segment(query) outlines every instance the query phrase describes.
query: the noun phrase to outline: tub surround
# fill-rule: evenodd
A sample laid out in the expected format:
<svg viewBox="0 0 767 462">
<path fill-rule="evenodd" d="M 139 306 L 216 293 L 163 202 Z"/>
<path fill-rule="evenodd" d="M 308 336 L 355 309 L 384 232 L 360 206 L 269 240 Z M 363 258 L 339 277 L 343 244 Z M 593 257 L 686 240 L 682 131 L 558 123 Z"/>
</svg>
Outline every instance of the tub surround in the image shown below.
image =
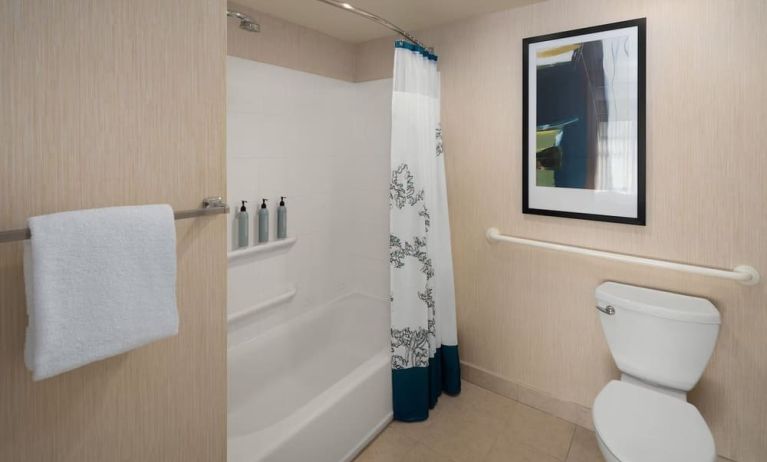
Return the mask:
<svg viewBox="0 0 767 462">
<path fill-rule="evenodd" d="M 264 243 L 258 243 L 245 247 L 241 247 L 235 250 L 228 252 L 227 256 L 229 262 L 240 260 L 243 260 L 250 256 L 255 256 L 264 253 L 289 247 L 295 244 L 298 238 L 294 237 L 288 237 L 283 239 L 279 239 Z"/>
<path fill-rule="evenodd" d="M 350 292 L 357 292 L 388 299 L 388 206 L 391 79 L 357 84 L 230 56 L 228 60 L 227 195 L 230 207 L 235 208 L 243 199 L 259 205 L 263 197 L 277 205 L 281 196 L 289 196 L 291 238 L 235 249 L 237 225 L 235 215 L 229 216 L 229 288 L 228 309 L 230 314 L 241 312 L 284 294 L 290 288 L 296 288 L 295 297 L 272 307 L 246 322 L 238 322 L 230 331 L 229 341 L 231 346 L 265 329 Z M 276 207 L 270 206 L 270 236 L 277 236 Z M 250 236 L 256 236 L 256 219 L 250 218 Z"/>
<path fill-rule="evenodd" d="M 391 79 L 360 84 L 230 56 L 228 60 L 228 198 L 233 207 L 241 200 L 259 203 L 262 197 L 277 205 L 281 196 L 290 197 L 290 237 L 229 251 L 229 462 L 284 460 L 348 461 L 391 420 L 391 378 L 389 344 L 389 297 L 388 206 Z M 270 236 L 277 236 L 277 207 L 270 206 Z M 229 217 L 229 250 L 236 244 L 237 222 Z M 256 220 L 251 220 L 251 235 L 255 235 Z"/>
<path fill-rule="evenodd" d="M 273 307 L 275 307 L 288 302 L 294 298 L 297 292 L 297 288 L 290 286 L 281 293 L 275 296 L 250 307 L 228 314 L 227 318 L 227 322 L 230 330 L 234 328 L 237 324 Z"/>
</svg>

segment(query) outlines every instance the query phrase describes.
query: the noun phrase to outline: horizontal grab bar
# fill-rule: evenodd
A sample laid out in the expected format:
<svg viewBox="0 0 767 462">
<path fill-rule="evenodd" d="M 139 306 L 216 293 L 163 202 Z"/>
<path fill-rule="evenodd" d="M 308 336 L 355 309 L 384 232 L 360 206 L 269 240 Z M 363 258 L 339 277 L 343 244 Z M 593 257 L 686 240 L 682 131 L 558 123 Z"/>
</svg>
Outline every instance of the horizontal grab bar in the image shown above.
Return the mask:
<svg viewBox="0 0 767 462">
<path fill-rule="evenodd" d="M 487 240 L 499 242 L 507 242 L 576 254 L 596 257 L 611 260 L 695 274 L 736 281 L 746 285 L 756 285 L 760 279 L 760 274 L 755 268 L 745 265 L 739 265 L 732 270 L 728 270 L 673 262 L 604 251 L 580 247 L 503 235 L 497 228 L 489 228 L 486 233 Z"/>
<path fill-rule="evenodd" d="M 174 211 L 174 218 L 178 220 L 210 215 L 224 214 L 229 212 L 229 207 L 220 202 L 208 202 L 207 198 L 202 208 Z M 18 229 L 5 231 L 0 231 L 0 243 L 26 240 L 31 238 L 31 232 L 29 228 Z"/>
<path fill-rule="evenodd" d="M 259 312 L 290 300 L 297 294 L 297 290 L 295 287 L 291 286 L 284 292 L 263 302 L 240 311 L 228 315 L 227 320 L 228 324 L 234 324 Z"/>
</svg>

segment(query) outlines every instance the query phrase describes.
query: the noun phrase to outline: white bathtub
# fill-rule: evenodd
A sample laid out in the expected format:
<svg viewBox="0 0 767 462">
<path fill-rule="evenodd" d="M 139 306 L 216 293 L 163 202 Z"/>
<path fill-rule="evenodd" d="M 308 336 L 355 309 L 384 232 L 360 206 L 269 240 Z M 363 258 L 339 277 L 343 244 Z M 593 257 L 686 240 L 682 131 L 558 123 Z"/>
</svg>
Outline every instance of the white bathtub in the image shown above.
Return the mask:
<svg viewBox="0 0 767 462">
<path fill-rule="evenodd" d="M 278 462 L 338 462 L 351 460 L 391 419 L 391 381 L 389 347 L 389 305 L 387 301 L 352 293 L 297 317 L 229 350 L 228 461 L 233 462 L 273 461 Z"/>
</svg>

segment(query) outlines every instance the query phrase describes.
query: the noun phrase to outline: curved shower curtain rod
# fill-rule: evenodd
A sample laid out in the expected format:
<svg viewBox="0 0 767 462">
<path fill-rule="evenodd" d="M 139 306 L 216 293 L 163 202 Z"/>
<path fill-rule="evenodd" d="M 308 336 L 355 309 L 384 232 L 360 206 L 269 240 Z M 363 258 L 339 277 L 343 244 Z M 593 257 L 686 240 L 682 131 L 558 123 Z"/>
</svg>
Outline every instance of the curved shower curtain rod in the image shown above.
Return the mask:
<svg viewBox="0 0 767 462">
<path fill-rule="evenodd" d="M 353 6 L 354 5 L 336 0 L 316 0 L 321 2 L 353 13 L 366 18 L 386 27 L 397 33 L 409 41 L 429 51 L 433 51 L 433 48 L 426 46 L 409 33 L 385 19 L 377 15 Z"/>
</svg>

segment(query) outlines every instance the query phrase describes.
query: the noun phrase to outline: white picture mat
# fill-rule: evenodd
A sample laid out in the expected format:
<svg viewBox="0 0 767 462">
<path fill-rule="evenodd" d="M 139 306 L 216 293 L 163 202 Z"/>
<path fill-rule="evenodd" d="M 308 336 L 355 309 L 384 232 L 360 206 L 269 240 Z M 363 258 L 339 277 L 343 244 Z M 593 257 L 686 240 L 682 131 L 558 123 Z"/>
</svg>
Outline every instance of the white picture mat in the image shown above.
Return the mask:
<svg viewBox="0 0 767 462">
<path fill-rule="evenodd" d="M 633 189 L 625 192 L 557 187 L 537 187 L 536 174 L 537 91 L 537 52 L 541 49 L 546 49 L 576 43 L 581 43 L 628 36 L 634 41 L 638 41 L 639 28 L 634 26 L 624 28 L 528 44 L 528 152 L 528 207 L 534 209 L 634 218 L 638 217 L 638 193 L 635 180 Z"/>
</svg>

